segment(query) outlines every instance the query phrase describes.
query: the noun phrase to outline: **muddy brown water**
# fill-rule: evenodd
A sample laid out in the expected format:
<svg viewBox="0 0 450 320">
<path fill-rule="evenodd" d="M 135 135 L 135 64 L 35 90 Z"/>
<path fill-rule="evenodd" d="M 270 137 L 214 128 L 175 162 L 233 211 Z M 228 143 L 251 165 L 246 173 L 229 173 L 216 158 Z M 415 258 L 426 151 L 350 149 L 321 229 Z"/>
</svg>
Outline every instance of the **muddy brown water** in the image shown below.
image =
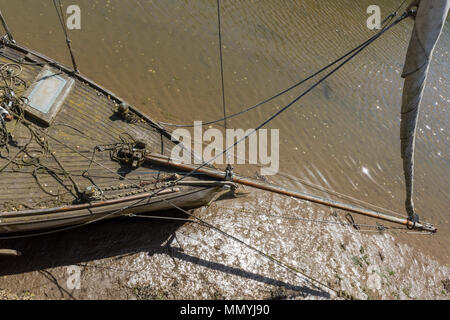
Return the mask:
<svg viewBox="0 0 450 320">
<path fill-rule="evenodd" d="M 399 135 L 401 97 L 403 81 L 400 76 L 413 23 L 409 19 L 393 29 L 336 74 L 270 124 L 268 128 L 280 129 L 280 171 L 287 174 L 399 213 L 404 214 L 404 188 Z M 156 120 L 191 124 L 195 120 L 213 120 L 222 117 L 216 1 L 119 1 L 72 0 L 63 4 L 79 4 L 82 16 L 81 29 L 70 32 L 78 65 L 82 73 L 123 98 Z M 400 1 L 385 0 L 295 1 L 241 1 L 223 0 L 222 4 L 223 46 L 227 111 L 232 114 L 275 94 L 315 71 L 367 39 L 374 33 L 366 27 L 367 7 L 372 4 L 381 5 L 383 17 L 399 5 Z M 450 26 L 447 22 L 435 52 L 422 106 L 417 135 L 415 204 L 422 219 L 436 224 L 440 230 L 433 236 L 398 234 L 398 239 L 433 257 L 445 265 L 450 266 L 448 194 L 449 186 L 449 121 L 450 81 L 449 68 Z M 69 65 L 70 60 L 51 0 L 29 0 L 13 1 L 0 0 L 0 7 L 17 42 Z M 255 127 L 302 91 L 297 90 L 249 114 L 230 120 L 229 127 L 246 129 Z M 274 175 L 270 180 L 294 189 L 317 192 L 293 180 Z M 97 258 L 99 253 L 90 253 L 84 256 L 81 248 L 77 254 L 83 262 Z M 238 167 L 239 172 L 254 175 L 256 168 L 243 165 Z M 120 243 L 107 256 L 122 253 Z M 105 249 L 114 245 L 105 238 Z"/>
</svg>

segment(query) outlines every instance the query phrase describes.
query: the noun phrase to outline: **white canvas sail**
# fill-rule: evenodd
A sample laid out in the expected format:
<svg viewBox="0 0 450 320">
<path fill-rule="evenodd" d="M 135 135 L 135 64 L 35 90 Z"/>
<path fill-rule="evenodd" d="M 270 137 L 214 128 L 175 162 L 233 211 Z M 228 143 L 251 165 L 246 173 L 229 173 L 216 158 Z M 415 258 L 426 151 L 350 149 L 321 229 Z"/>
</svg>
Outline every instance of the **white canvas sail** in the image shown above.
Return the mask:
<svg viewBox="0 0 450 320">
<path fill-rule="evenodd" d="M 412 3 L 418 6 L 413 32 L 407 53 L 406 60 L 403 72 L 402 77 L 405 78 L 401 112 L 401 153 L 403 160 L 403 164 L 406 188 L 406 210 L 410 218 L 417 218 L 414 208 L 413 197 L 415 135 L 419 112 L 420 105 L 433 52 L 442 30 L 449 10 L 450 0 L 419 0 Z"/>
</svg>

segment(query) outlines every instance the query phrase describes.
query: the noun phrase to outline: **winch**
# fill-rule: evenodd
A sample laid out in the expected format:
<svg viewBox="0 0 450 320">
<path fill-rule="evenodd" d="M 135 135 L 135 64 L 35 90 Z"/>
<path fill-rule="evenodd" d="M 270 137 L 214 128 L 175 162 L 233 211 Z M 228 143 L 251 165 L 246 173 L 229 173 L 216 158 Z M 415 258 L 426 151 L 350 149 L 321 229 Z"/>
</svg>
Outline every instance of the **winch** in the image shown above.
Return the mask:
<svg viewBox="0 0 450 320">
<path fill-rule="evenodd" d="M 144 163 L 147 153 L 146 144 L 141 141 L 134 141 L 136 142 L 125 144 L 119 145 L 112 150 L 111 159 L 120 163 L 130 166 L 134 169 L 138 168 Z"/>
</svg>

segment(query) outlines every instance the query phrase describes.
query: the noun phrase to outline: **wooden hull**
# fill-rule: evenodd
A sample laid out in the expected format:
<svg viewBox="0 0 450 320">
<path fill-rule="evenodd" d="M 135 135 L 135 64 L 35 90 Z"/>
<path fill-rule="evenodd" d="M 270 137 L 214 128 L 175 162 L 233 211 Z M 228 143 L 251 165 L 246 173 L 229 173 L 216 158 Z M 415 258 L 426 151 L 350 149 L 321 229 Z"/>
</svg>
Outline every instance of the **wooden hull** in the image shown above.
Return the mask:
<svg viewBox="0 0 450 320">
<path fill-rule="evenodd" d="M 159 195 L 146 194 L 109 201 L 47 209 L 43 210 L 31 210 L 13 213 L 0 213 L 0 234 L 17 233 L 26 233 L 58 228 L 63 228 L 97 222 L 132 214 L 147 213 L 170 210 L 174 210 L 178 207 L 185 209 L 193 208 L 205 205 L 214 199 L 221 191 L 222 187 L 213 187 L 211 188 L 201 188 L 185 192 L 179 188 L 171 188 L 164 191 Z"/>
</svg>

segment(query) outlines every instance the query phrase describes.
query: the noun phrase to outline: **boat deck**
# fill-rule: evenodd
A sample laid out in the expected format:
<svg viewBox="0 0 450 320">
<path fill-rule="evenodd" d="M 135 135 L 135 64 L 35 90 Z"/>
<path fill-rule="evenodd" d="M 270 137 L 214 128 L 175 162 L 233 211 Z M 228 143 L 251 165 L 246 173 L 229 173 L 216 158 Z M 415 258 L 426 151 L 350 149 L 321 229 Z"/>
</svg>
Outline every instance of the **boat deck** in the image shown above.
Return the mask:
<svg viewBox="0 0 450 320">
<path fill-rule="evenodd" d="M 121 99 L 110 95 L 107 91 L 83 80 L 84 78 L 72 75 L 61 68 L 61 74 L 75 80 L 72 86 L 63 100 L 59 110 L 48 126 L 28 116 L 25 118 L 34 124 L 26 125 L 16 119 L 5 124 L 11 135 L 7 150 L 3 147 L 0 162 L 0 212 L 14 212 L 24 210 L 50 208 L 72 204 L 78 201 L 75 189 L 82 191 L 91 186 L 97 186 L 112 198 L 137 193 L 133 184 L 146 185 L 172 178 L 175 172 L 166 168 L 145 164 L 134 170 L 111 159 L 110 151 L 94 152 L 96 146 L 120 143 L 121 139 L 130 140 L 131 138 L 145 142 L 147 149 L 154 153 L 169 156 L 176 143 L 170 140 L 170 135 L 150 119 L 134 110 L 130 109 L 138 122 L 129 124 L 116 113 Z M 58 66 L 28 52 L 24 52 L 4 45 L 0 50 L 0 64 L 5 66 L 12 63 L 23 62 L 19 77 L 26 82 L 28 87 L 35 83 L 40 72 L 46 67 L 58 68 Z M 17 96 L 25 93 L 25 92 L 15 92 Z M 188 179 L 196 180 L 195 176 Z"/>
</svg>

